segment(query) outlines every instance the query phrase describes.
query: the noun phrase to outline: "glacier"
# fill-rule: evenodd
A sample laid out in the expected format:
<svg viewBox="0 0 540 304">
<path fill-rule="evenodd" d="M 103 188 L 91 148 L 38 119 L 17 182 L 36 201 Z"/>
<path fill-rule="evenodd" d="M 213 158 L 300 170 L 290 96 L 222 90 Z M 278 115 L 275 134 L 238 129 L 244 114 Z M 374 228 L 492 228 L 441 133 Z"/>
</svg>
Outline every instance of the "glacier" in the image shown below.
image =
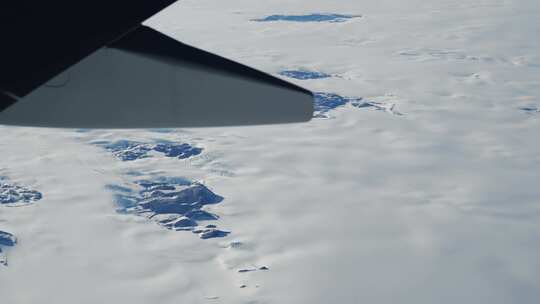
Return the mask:
<svg viewBox="0 0 540 304">
<path fill-rule="evenodd" d="M 7 257 L 4 253 L 3 251 L 3 247 L 13 247 L 17 243 L 17 239 L 13 234 L 3 231 L 0 230 L 0 265 L 8 266 L 8 262 Z"/>
<path fill-rule="evenodd" d="M 537 257 L 540 242 L 540 171 L 539 114 L 540 20 L 540 2 L 531 0 L 432 0 L 388 1 L 342 0 L 249 1 L 184 0 L 161 13 L 146 23 L 176 39 L 286 79 L 317 93 L 316 116 L 310 123 L 249 127 L 149 130 L 59 130 L 0 126 L 0 175 L 10 177 L 7 183 L 43 193 L 43 199 L 18 208 L 0 204 L 0 229 L 18 237 L 16 246 L 2 246 L 3 255 L 9 257 L 9 267 L 0 267 L 0 292 L 3 303 L 42 303 L 44 298 L 53 303 L 93 303 L 101 301 L 139 303 L 365 303 L 443 304 L 468 303 L 536 303 L 540 297 L 540 264 Z M 342 22 L 320 21 L 313 13 L 363 16 Z M 136 144 L 118 148 L 104 148 L 123 140 Z M 308 72 L 296 78 L 279 74 L 284 71 Z M 310 79 L 309 72 L 322 72 L 332 77 Z M 183 144 L 203 150 L 193 155 L 187 146 L 172 148 Z M 172 147 L 153 149 L 163 141 Z M 279 15 L 261 23 L 252 20 Z"/>
<path fill-rule="evenodd" d="M 132 184 L 139 187 L 139 191 L 133 190 L 125 186 L 115 185 L 107 185 L 107 189 L 114 192 L 114 200 L 118 208 L 117 212 L 124 214 L 133 214 L 145 217 L 170 230 L 181 231 L 191 231 L 199 235 L 201 239 L 207 239 L 227 236 L 230 232 L 217 229 L 216 225 L 208 225 L 202 229 L 197 229 L 200 222 L 213 221 L 219 220 L 219 216 L 205 210 L 205 206 L 222 203 L 224 198 L 216 194 L 202 184 L 176 177 L 157 177 L 152 180 L 137 180 Z"/>
<path fill-rule="evenodd" d="M 33 203 L 38 201 L 42 199 L 43 195 L 41 192 L 29 188 L 24 186 L 16 185 L 7 180 L 9 179 L 0 177 L 0 205 L 11 205 L 9 206 L 18 205 L 24 205 Z"/>
<path fill-rule="evenodd" d="M 202 148 L 194 147 L 187 143 L 175 143 L 164 141 L 153 143 L 144 143 L 127 140 L 119 140 L 114 142 L 100 141 L 96 141 L 94 144 L 101 146 L 123 161 L 133 161 L 139 159 L 150 157 L 149 153 L 152 151 L 158 152 L 168 157 L 182 159 L 184 159 L 201 154 L 203 150 Z"/>
</svg>

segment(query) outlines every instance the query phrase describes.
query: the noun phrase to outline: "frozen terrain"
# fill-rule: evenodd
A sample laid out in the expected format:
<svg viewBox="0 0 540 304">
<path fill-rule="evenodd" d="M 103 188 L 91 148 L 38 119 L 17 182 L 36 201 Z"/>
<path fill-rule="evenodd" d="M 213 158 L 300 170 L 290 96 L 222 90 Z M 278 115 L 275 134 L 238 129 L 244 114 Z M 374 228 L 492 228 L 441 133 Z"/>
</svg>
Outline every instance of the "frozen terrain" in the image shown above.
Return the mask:
<svg viewBox="0 0 540 304">
<path fill-rule="evenodd" d="M 157 152 L 169 157 L 184 159 L 201 153 L 203 149 L 194 147 L 186 143 L 180 143 L 180 144 L 168 142 L 148 143 L 143 143 L 125 140 L 119 140 L 115 142 L 100 141 L 92 143 L 101 146 L 112 153 L 118 158 L 124 161 L 129 161 L 149 157 L 151 152 Z"/>
<path fill-rule="evenodd" d="M 11 206 L 11 207 L 24 205 L 34 203 L 42 198 L 42 193 L 32 189 L 27 188 L 23 186 L 16 185 L 12 183 L 7 179 L 1 176 L 0 177 L 0 206 Z"/>
<path fill-rule="evenodd" d="M 197 234 L 203 239 L 227 236 L 230 232 L 219 230 L 213 223 L 202 227 L 198 227 L 200 222 L 219 220 L 219 216 L 204 210 L 207 205 L 217 204 L 223 201 L 223 197 L 215 194 L 204 185 L 181 178 L 155 178 L 151 180 L 143 179 L 134 182 L 140 191 L 117 185 L 107 185 L 115 194 L 115 202 L 119 213 L 139 215 L 149 219 L 168 229 L 176 231 L 190 231 Z"/>
<path fill-rule="evenodd" d="M 17 240 L 15 236 L 10 233 L 4 231 L 0 231 L 0 265 L 7 266 L 8 264 L 7 256 L 3 253 L 6 249 L 6 247 L 14 247 L 17 242 Z"/>
<path fill-rule="evenodd" d="M 253 127 L 116 131 L 104 130 L 59 130 L 0 127 L 0 287 L 0 303 L 133 303 L 409 303 L 413 304 L 500 303 L 537 303 L 540 294 L 540 143 L 537 139 L 540 128 L 540 2 L 535 0 L 333 0 L 182 0 L 147 23 L 180 40 L 255 67 L 317 92 L 315 117 L 310 123 Z"/>
</svg>

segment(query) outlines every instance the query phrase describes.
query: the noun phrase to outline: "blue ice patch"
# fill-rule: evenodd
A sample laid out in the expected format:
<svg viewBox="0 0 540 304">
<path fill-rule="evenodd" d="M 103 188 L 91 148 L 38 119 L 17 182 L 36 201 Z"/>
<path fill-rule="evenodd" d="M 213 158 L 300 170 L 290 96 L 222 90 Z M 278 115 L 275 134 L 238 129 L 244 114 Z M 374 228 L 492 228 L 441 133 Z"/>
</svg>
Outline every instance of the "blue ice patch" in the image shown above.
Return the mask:
<svg viewBox="0 0 540 304">
<path fill-rule="evenodd" d="M 108 151 L 112 152 L 115 156 L 123 161 L 130 161 L 144 158 L 148 157 L 148 152 L 153 150 L 145 144 L 137 142 L 125 140 L 120 140 L 115 142 L 109 143 L 104 146 Z"/>
<path fill-rule="evenodd" d="M 161 141 L 157 143 L 144 143 L 126 140 L 120 140 L 115 142 L 99 141 L 92 143 L 96 145 L 102 146 L 122 161 L 131 161 L 150 157 L 149 153 L 153 151 L 160 153 L 167 157 L 182 159 L 184 159 L 201 154 L 204 149 L 196 147 L 186 143 L 177 143 L 166 141 Z"/>
<path fill-rule="evenodd" d="M 181 159 L 189 158 L 189 157 L 201 154 L 203 149 L 201 148 L 193 147 L 187 143 L 177 144 L 173 144 L 168 142 L 166 143 L 160 143 L 154 146 L 152 150 L 163 153 L 166 157 L 175 157 Z"/>
<path fill-rule="evenodd" d="M 287 70 L 279 72 L 280 75 L 296 79 L 304 80 L 313 79 L 317 79 L 328 78 L 332 76 L 330 75 L 325 73 L 313 71 L 301 70 Z"/>
<path fill-rule="evenodd" d="M 344 97 L 333 93 L 329 93 L 318 92 L 315 93 L 314 112 L 314 118 L 328 118 L 328 112 L 342 106 L 354 101 L 358 102 L 362 98 L 354 98 Z"/>
<path fill-rule="evenodd" d="M 40 192 L 29 188 L 12 184 L 6 179 L 0 177 L 0 205 L 21 205 L 30 204 L 37 201 L 41 200 L 43 196 Z"/>
<path fill-rule="evenodd" d="M 230 235 L 230 232 L 217 229 L 204 229 L 203 231 L 199 232 L 199 235 L 201 239 L 220 238 L 228 236 L 229 233 Z"/>
<path fill-rule="evenodd" d="M 295 22 L 344 22 L 350 19 L 354 18 L 361 17 L 360 15 L 333 14 L 327 14 L 313 13 L 315 14 L 299 15 L 271 15 L 261 19 L 254 19 L 251 21 L 264 22 L 284 21 Z"/>
<path fill-rule="evenodd" d="M 17 240 L 15 236 L 10 233 L 2 231 L 0 231 L 0 246 L 14 246 L 17 242 Z"/>
<path fill-rule="evenodd" d="M 124 214 L 132 214 L 145 217 L 170 230 L 179 231 L 191 231 L 198 234 L 203 239 L 227 236 L 230 232 L 220 230 L 214 225 L 207 225 L 202 229 L 197 229 L 201 221 L 202 222 L 219 220 L 219 216 L 203 209 L 208 205 L 221 203 L 224 198 L 216 194 L 202 184 L 190 181 L 184 178 L 160 177 L 149 180 L 137 180 L 132 186 L 139 189 L 131 191 L 131 188 L 117 185 L 108 185 L 107 188 L 113 192 L 118 212 Z"/>
<path fill-rule="evenodd" d="M 3 247 L 11 247 L 16 245 L 17 241 L 16 237 L 12 234 L 7 232 L 1 231 L 0 232 L 0 265 L 2 265 L 7 266 L 8 264 L 7 258 L 4 254 L 3 251 Z"/>
<path fill-rule="evenodd" d="M 330 118 L 329 112 L 335 109 L 349 104 L 353 107 L 358 108 L 371 108 L 377 110 L 389 112 L 395 115 L 399 116 L 403 115 L 394 109 L 394 105 L 385 105 L 385 104 L 373 101 L 366 101 L 362 98 L 356 97 L 346 97 L 332 93 L 318 92 L 314 94 L 315 98 L 314 107 L 314 118 Z"/>
</svg>

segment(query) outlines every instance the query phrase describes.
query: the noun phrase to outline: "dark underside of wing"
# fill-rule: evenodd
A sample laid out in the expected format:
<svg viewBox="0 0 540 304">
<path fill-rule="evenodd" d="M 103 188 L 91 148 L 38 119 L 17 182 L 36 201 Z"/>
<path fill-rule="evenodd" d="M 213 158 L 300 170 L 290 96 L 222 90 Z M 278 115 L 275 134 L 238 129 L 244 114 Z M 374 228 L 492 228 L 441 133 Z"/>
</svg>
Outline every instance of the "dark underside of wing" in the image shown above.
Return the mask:
<svg viewBox="0 0 540 304">
<path fill-rule="evenodd" d="M 0 112 L 3 111 L 3 110 L 16 102 L 16 99 L 7 95 L 4 93 L 0 92 Z"/>
<path fill-rule="evenodd" d="M 0 89 L 22 97 L 46 82 L 50 79 L 103 46 L 112 42 L 133 29 L 139 26 L 142 22 L 177 0 L 128 0 L 116 1 L 94 0 L 68 1 L 64 0 L 42 1 L 16 0 L 18 1 L 3 1 L 0 5 L 0 68 Z"/>
</svg>

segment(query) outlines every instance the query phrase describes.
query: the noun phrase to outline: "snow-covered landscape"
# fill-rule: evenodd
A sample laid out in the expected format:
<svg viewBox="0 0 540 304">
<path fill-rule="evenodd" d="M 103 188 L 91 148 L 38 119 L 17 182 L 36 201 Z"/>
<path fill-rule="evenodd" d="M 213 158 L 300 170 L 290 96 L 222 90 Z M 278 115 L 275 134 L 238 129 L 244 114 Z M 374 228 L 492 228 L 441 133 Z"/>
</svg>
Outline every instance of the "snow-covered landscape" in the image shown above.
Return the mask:
<svg viewBox="0 0 540 304">
<path fill-rule="evenodd" d="M 354 0 L 181 0 L 145 23 L 176 39 L 248 65 L 307 88 L 315 93 L 315 116 L 309 123 L 250 127 L 135 130 L 50 129 L 0 126 L 0 303 L 491 303 L 537 303 L 540 296 L 540 145 L 536 139 L 540 124 L 540 2 L 532 0 L 384 0 L 376 1 Z"/>
</svg>

